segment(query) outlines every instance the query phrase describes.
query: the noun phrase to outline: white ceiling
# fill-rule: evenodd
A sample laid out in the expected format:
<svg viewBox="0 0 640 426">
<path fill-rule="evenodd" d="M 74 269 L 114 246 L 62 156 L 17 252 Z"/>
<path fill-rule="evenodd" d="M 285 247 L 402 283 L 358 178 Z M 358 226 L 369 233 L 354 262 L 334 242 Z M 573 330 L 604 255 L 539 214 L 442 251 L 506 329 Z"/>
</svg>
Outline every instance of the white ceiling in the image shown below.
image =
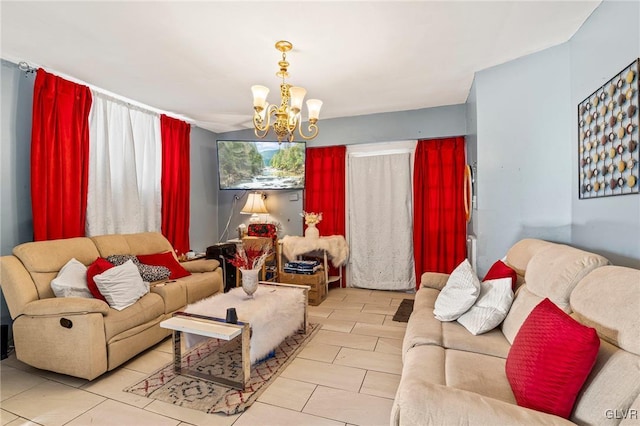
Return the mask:
<svg viewBox="0 0 640 426">
<path fill-rule="evenodd" d="M 2 1 L 0 56 L 13 62 L 23 61 L 87 83 L 152 107 L 183 116 L 201 127 L 218 133 L 250 127 L 252 110 L 251 84 L 264 84 L 271 88 L 270 102 L 279 102 L 279 80 L 275 75 L 280 54 L 274 47 L 276 41 L 283 39 L 293 42 L 294 50 L 288 54 L 290 82 L 305 87 L 310 97 L 323 99 L 324 103 L 320 118 L 331 118 L 465 103 L 475 72 L 568 41 L 601 1 L 511 1 L 507 2 L 463 1 L 434 1 L 276 2 L 214 1 L 114 2 Z"/>
</svg>

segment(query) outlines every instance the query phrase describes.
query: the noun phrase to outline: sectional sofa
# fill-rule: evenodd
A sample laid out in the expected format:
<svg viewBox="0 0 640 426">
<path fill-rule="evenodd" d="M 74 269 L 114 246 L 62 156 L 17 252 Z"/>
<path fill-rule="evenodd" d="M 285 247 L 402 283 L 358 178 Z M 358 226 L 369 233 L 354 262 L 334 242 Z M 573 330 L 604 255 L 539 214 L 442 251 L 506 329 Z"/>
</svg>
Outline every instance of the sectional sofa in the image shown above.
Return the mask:
<svg viewBox="0 0 640 426">
<path fill-rule="evenodd" d="M 25 243 L 14 248 L 13 255 L 0 257 L 0 284 L 13 320 L 13 335 L 17 359 L 38 368 L 91 380 L 108 371 L 112 370 L 137 354 L 164 339 L 171 331 L 160 327 L 159 323 L 188 304 L 223 291 L 222 269 L 217 260 L 196 260 L 180 264 L 192 274 L 178 279 L 152 284 L 149 292 L 132 305 L 122 310 L 113 309 L 104 301 L 93 298 L 67 297 L 55 297 L 50 284 L 65 264 L 73 258 L 88 266 L 98 258 L 113 255 L 147 255 L 170 252 L 175 257 L 171 244 L 162 234 L 150 232 L 137 234 L 96 236 Z"/>
<path fill-rule="evenodd" d="M 485 334 L 473 335 L 457 322 L 441 322 L 434 318 L 434 308 L 437 297 L 449 278 L 446 274 L 427 273 L 422 276 L 421 287 L 416 294 L 413 312 L 409 320 L 402 350 L 403 370 L 391 417 L 391 425 L 507 424 L 639 424 L 640 410 L 640 270 L 610 265 L 604 257 L 567 246 L 534 239 L 526 239 L 517 243 L 508 251 L 505 263 L 518 272 L 518 286 L 512 306 L 501 326 Z M 506 371 L 507 360 L 513 343 L 521 327 L 534 308 L 546 297 L 580 323 L 595 329 L 600 340 L 595 363 L 579 393 L 568 419 L 517 405 Z"/>
</svg>

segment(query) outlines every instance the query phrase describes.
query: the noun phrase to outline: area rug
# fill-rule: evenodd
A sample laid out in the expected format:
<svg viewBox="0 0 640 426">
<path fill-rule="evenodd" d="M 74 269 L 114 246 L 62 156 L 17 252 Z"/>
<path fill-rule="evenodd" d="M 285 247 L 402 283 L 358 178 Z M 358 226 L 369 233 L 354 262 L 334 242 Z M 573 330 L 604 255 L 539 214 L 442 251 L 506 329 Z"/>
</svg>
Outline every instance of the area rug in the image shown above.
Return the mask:
<svg viewBox="0 0 640 426">
<path fill-rule="evenodd" d="M 403 299 L 393 317 L 393 321 L 400 322 L 408 322 L 410 316 L 413 310 L 414 299 Z"/>
<path fill-rule="evenodd" d="M 242 412 L 251 405 L 279 375 L 320 328 L 321 324 L 309 324 L 306 334 L 294 334 L 283 341 L 275 351 L 274 356 L 252 365 L 249 383 L 243 391 L 233 389 L 204 380 L 175 374 L 171 363 L 153 373 L 149 377 L 123 390 L 142 396 L 209 413 L 221 412 L 230 415 Z M 239 339 L 229 342 L 213 339 L 209 339 L 183 355 L 183 366 L 205 373 L 219 373 L 224 370 L 226 376 L 236 376 L 241 367 L 239 345 Z"/>
</svg>

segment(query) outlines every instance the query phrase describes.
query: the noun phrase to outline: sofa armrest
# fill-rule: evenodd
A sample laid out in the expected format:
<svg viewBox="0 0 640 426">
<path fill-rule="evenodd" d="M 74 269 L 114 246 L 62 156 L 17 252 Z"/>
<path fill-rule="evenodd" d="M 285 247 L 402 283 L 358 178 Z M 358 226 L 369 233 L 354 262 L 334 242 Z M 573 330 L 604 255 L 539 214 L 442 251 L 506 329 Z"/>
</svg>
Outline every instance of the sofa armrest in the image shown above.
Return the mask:
<svg viewBox="0 0 640 426">
<path fill-rule="evenodd" d="M 460 424 L 510 424 L 531 425 L 535 424 L 546 425 L 575 425 L 569 420 L 553 415 L 526 408 L 471 392 L 441 385 L 421 382 L 418 388 L 408 386 L 400 388 L 396 397 L 392 411 L 391 420 L 391 425 L 437 425 Z"/>
<path fill-rule="evenodd" d="M 31 302 L 25 305 L 22 314 L 29 316 L 73 315 L 95 313 L 99 313 L 103 315 L 107 315 L 110 309 L 108 304 L 98 299 L 94 299 L 71 297 L 65 298 L 48 298 Z"/>
<path fill-rule="evenodd" d="M 421 278 L 421 287 L 426 287 L 433 288 L 438 290 L 442 290 L 446 284 L 450 275 L 448 274 L 432 272 L 424 272 Z"/>
<path fill-rule="evenodd" d="M 197 273 L 210 272 L 216 270 L 220 265 L 220 261 L 213 259 L 199 259 L 180 263 L 184 268 L 191 273 Z"/>
</svg>

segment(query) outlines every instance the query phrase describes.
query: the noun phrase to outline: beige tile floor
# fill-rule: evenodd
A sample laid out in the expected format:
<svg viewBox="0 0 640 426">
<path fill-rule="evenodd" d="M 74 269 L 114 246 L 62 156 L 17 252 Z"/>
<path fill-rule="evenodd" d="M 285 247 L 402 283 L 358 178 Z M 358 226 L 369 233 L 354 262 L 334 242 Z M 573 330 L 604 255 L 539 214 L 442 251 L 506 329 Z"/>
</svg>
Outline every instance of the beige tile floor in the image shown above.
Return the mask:
<svg viewBox="0 0 640 426">
<path fill-rule="evenodd" d="M 17 361 L 13 355 L 0 363 L 0 425 L 14 426 L 21 425 L 168 425 L 232 425 L 237 426 L 260 425 L 325 425 L 329 426 L 372 425 L 387 425 L 402 366 L 400 351 L 406 324 L 391 321 L 396 309 L 403 298 L 413 298 L 413 294 L 359 289 L 331 289 L 325 303 L 309 309 L 309 321 L 323 324 L 322 328 L 293 361 L 249 409 L 240 415 L 230 416 L 204 413 L 124 392 L 123 389 L 170 362 L 172 358 L 171 340 L 167 339 L 116 369 L 91 382 L 35 369 Z"/>
</svg>

